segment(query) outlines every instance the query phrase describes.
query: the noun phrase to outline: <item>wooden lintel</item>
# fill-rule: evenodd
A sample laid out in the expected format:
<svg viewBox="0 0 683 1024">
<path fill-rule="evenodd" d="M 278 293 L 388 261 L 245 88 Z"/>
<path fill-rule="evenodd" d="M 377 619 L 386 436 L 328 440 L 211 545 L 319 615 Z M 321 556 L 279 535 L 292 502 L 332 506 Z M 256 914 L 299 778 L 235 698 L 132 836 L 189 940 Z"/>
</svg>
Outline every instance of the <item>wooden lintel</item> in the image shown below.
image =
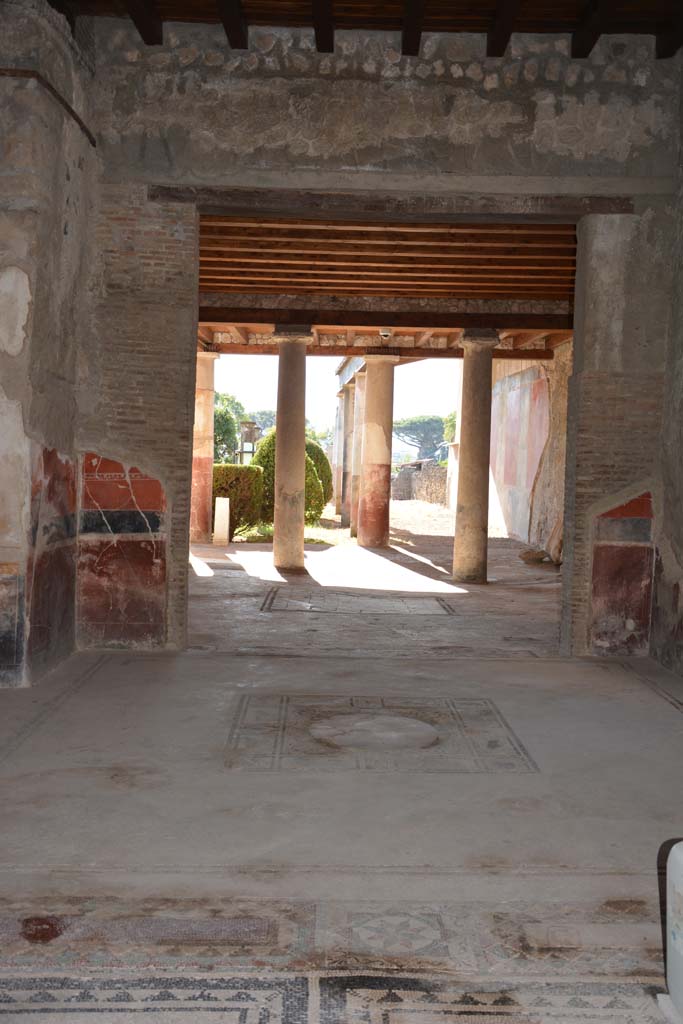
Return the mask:
<svg viewBox="0 0 683 1024">
<path fill-rule="evenodd" d="M 572 35 L 571 48 L 571 54 L 573 58 L 585 58 L 589 57 L 601 34 L 607 30 L 608 19 L 612 6 L 612 0 L 589 0 L 584 10 L 580 23 Z"/>
<path fill-rule="evenodd" d="M 487 57 L 503 57 L 507 49 L 514 25 L 515 20 L 520 4 L 520 0 L 498 0 L 496 11 L 493 23 L 487 34 Z"/>
<path fill-rule="evenodd" d="M 213 325 L 217 331 L 220 324 L 240 323 L 289 324 L 335 325 L 341 329 L 354 328 L 359 334 L 363 329 L 390 326 L 395 329 L 408 328 L 417 332 L 437 329 L 454 330 L 458 328 L 489 328 L 503 330 L 571 330 L 573 326 L 573 314 L 539 313 L 452 313 L 419 311 L 374 310 L 370 311 L 321 308 L 270 308 L 265 303 L 262 307 L 252 307 L 199 305 L 199 325 Z"/>
<path fill-rule="evenodd" d="M 334 53 L 334 29 L 332 5 L 332 0 L 312 0 L 312 11 L 316 48 L 319 53 Z"/>
<path fill-rule="evenodd" d="M 156 7 L 154 0 L 125 0 L 125 7 L 139 34 L 145 44 L 150 45 L 163 45 L 163 24 Z"/>
<path fill-rule="evenodd" d="M 418 56 L 420 48 L 425 0 L 404 0 L 403 9 L 402 40 L 402 55 L 407 56 Z"/>
<path fill-rule="evenodd" d="M 229 327 L 229 331 L 238 343 L 247 344 L 249 343 L 249 331 L 245 328 L 236 324 L 231 324 Z"/>
<path fill-rule="evenodd" d="M 216 0 L 218 12 L 224 27 L 231 48 L 241 50 L 248 49 L 248 27 L 244 15 L 241 0 Z"/>
<path fill-rule="evenodd" d="M 420 359 L 463 358 L 463 348 L 434 349 L 411 347 L 388 346 L 308 345 L 306 352 L 307 356 L 327 356 L 341 358 L 352 356 L 361 356 L 386 355 L 409 359 Z M 263 344 L 253 343 L 248 345 L 215 343 L 213 350 L 224 354 L 247 355 L 279 355 L 279 344 Z M 534 359 L 548 361 L 554 358 L 553 349 L 529 349 L 527 350 L 493 349 L 493 358 L 507 360 L 525 360 Z"/>
<path fill-rule="evenodd" d="M 513 341 L 513 349 L 519 349 L 526 345 L 541 341 L 546 338 L 549 332 L 544 330 L 536 332 L 518 332 Z"/>
</svg>

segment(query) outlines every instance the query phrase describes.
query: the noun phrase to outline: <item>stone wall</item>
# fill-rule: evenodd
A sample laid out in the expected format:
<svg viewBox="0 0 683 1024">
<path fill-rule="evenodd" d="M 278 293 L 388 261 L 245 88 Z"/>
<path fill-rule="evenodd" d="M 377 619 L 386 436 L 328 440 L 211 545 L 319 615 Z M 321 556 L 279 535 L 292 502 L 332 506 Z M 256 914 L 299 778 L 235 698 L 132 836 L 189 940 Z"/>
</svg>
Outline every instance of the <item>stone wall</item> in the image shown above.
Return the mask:
<svg viewBox="0 0 683 1024">
<path fill-rule="evenodd" d="M 0 137 L 3 141 L 0 183 L 0 538 L 0 682 L 11 685 L 26 683 L 73 649 L 75 585 L 75 470 L 76 368 L 80 326 L 84 315 L 89 222 L 96 166 L 95 152 L 87 126 L 92 77 L 89 65 L 72 38 L 64 19 L 40 0 L 4 0 L 0 8 L 0 65 L 8 72 L 0 78 Z M 71 111 L 51 94 L 45 83 L 55 88 Z"/>
<path fill-rule="evenodd" d="M 447 505 L 447 467 L 432 462 L 416 466 L 405 466 L 401 468 L 392 483 L 392 500 L 417 500 L 436 504 Z"/>
</svg>

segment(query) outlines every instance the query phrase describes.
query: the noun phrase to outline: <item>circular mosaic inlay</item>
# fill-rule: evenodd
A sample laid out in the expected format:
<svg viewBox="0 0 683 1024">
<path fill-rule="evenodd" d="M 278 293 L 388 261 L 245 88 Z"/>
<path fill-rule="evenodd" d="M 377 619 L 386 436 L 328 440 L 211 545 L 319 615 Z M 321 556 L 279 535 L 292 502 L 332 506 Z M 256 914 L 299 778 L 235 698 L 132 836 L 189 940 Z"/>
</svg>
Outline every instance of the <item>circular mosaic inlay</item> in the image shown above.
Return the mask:
<svg viewBox="0 0 683 1024">
<path fill-rule="evenodd" d="M 310 731 L 314 738 L 336 747 L 373 750 L 404 748 L 421 749 L 437 744 L 439 737 L 438 731 L 427 722 L 411 717 L 379 712 L 375 713 L 341 714 L 318 721 L 311 726 Z"/>
</svg>

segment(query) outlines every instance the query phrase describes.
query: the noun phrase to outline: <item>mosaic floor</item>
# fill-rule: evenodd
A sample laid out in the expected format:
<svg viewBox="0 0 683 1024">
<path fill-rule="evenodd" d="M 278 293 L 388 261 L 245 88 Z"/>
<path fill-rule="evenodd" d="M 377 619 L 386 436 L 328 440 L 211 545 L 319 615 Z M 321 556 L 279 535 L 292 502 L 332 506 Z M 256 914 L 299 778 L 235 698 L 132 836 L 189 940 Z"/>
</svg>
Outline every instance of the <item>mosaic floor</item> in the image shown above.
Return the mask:
<svg viewBox="0 0 683 1024">
<path fill-rule="evenodd" d="M 158 976 L 130 975 L 105 979 L 50 976 L 0 979 L 0 1016 L 35 1024 L 47 1024 L 56 1020 L 78 1021 L 82 1024 L 150 1024 L 196 1024 L 200 1021 L 228 1024 L 441 1024 L 458 1021 L 480 1024 L 641 1024 L 663 1024 L 653 992 L 635 983 L 540 982 L 519 984 L 462 983 L 447 980 L 404 976 L 346 974 L 326 975 L 230 975 L 218 977 Z"/>
</svg>

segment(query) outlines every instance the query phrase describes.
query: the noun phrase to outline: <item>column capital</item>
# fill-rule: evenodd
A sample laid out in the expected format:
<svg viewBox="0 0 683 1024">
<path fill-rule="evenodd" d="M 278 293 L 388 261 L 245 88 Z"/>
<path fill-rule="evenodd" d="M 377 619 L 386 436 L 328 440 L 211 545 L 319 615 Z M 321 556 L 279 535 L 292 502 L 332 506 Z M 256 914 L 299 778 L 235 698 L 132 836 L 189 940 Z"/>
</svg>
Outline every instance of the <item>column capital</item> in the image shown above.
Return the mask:
<svg viewBox="0 0 683 1024">
<path fill-rule="evenodd" d="M 382 362 L 394 364 L 398 364 L 400 360 L 400 356 L 393 355 L 373 354 L 364 356 L 366 369 L 368 364 L 376 364 Z"/>
<path fill-rule="evenodd" d="M 496 347 L 500 342 L 497 330 L 491 329 L 480 329 L 472 328 L 464 330 L 460 344 L 464 348 L 469 348 L 473 350 L 483 350 Z"/>
<path fill-rule="evenodd" d="M 197 358 L 203 357 L 206 360 L 214 360 L 219 359 L 220 353 L 211 351 L 197 350 Z"/>
</svg>

